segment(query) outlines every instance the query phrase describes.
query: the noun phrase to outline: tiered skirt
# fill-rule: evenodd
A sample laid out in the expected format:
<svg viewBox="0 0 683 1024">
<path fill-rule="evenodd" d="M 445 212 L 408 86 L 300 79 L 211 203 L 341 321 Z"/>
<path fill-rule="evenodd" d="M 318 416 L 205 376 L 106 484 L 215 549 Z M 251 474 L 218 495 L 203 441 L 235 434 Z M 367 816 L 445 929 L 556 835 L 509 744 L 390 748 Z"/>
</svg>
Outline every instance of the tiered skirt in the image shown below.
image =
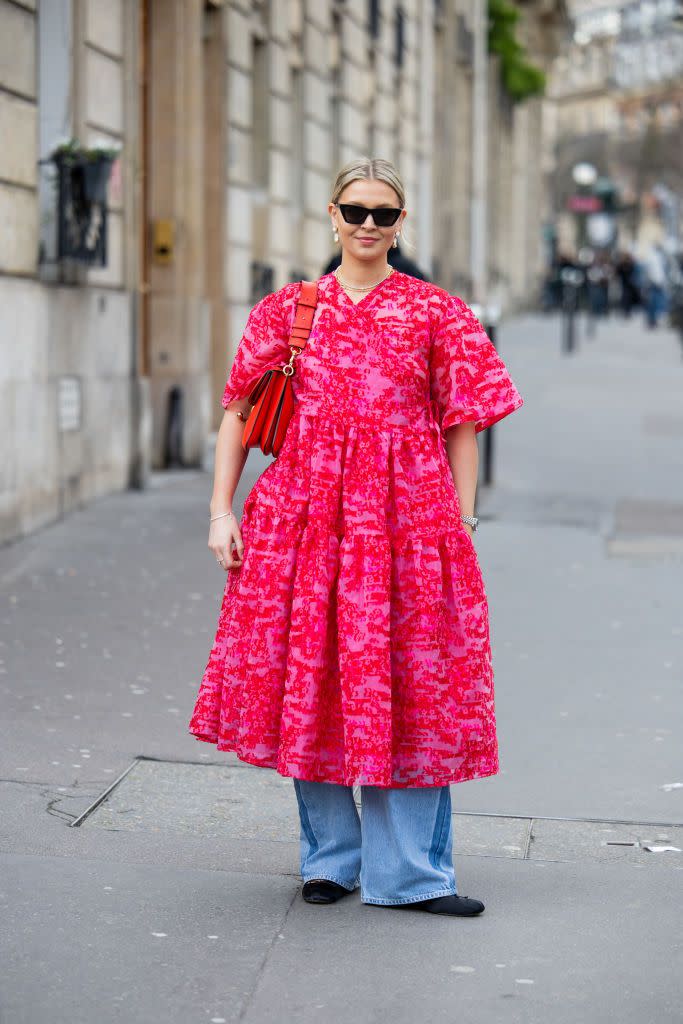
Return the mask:
<svg viewBox="0 0 683 1024">
<path fill-rule="evenodd" d="M 290 423 L 281 453 L 259 477 L 246 500 L 241 521 L 244 555 L 242 567 L 228 571 L 218 626 L 189 727 L 190 734 L 246 761 L 300 779 L 387 787 L 436 786 L 497 773 L 498 763 L 488 605 L 474 543 L 460 520 L 457 495 L 439 428 L 426 410 L 395 423 L 351 420 L 298 406 Z"/>
</svg>

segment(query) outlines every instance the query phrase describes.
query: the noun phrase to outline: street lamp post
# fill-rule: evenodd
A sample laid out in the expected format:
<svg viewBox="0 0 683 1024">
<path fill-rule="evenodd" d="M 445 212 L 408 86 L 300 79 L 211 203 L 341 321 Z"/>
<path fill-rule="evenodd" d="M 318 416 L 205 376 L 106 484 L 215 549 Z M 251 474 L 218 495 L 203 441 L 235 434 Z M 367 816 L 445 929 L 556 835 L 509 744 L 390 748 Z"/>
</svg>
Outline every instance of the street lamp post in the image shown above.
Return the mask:
<svg viewBox="0 0 683 1024">
<path fill-rule="evenodd" d="M 595 167 L 591 164 L 587 162 L 578 162 L 572 169 L 572 178 L 577 188 L 577 194 L 580 196 L 590 196 L 598 177 L 598 173 Z M 576 214 L 578 222 L 578 241 L 577 250 L 586 245 L 587 239 L 586 224 L 587 216 L 586 211 L 577 210 Z"/>
<path fill-rule="evenodd" d="M 562 350 L 566 353 L 572 353 L 576 346 L 575 318 L 578 307 L 578 301 L 579 291 L 584 278 L 582 271 L 576 268 L 567 267 L 561 271 L 562 293 Z"/>
</svg>

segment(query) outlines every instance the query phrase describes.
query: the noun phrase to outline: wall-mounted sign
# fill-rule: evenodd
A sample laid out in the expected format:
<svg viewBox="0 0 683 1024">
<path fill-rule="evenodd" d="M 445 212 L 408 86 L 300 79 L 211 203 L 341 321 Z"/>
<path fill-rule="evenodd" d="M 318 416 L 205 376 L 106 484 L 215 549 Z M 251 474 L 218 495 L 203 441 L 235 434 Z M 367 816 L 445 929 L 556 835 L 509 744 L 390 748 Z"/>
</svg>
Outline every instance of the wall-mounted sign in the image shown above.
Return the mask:
<svg viewBox="0 0 683 1024">
<path fill-rule="evenodd" d="M 175 225 L 173 220 L 169 219 L 157 219 L 153 221 L 153 253 L 155 262 L 162 265 L 170 265 L 173 261 L 175 242 Z"/>
<path fill-rule="evenodd" d="M 576 213 L 595 213 L 603 210 L 603 202 L 599 197 L 590 195 L 571 195 L 567 201 L 567 209 Z"/>
<path fill-rule="evenodd" d="M 75 376 L 61 376 L 58 381 L 57 407 L 58 421 L 58 428 L 60 432 L 76 431 L 81 429 L 82 419 L 81 380 Z"/>
</svg>

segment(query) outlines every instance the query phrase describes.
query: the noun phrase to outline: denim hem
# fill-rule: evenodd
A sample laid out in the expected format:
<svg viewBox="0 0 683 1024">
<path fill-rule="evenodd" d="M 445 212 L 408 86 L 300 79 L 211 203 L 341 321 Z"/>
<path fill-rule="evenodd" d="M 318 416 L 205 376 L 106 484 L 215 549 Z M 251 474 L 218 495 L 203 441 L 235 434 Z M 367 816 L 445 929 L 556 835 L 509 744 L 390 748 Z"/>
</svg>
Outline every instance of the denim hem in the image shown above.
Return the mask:
<svg viewBox="0 0 683 1024">
<path fill-rule="evenodd" d="M 324 875 L 313 875 L 309 878 L 302 878 L 302 882 L 304 885 L 307 881 L 320 880 L 325 880 L 334 882 L 352 892 L 356 888 L 358 884 L 357 882 L 349 884 L 350 883 L 344 881 L 337 877 Z"/>
<path fill-rule="evenodd" d="M 361 897 L 361 903 L 380 905 L 396 905 L 412 903 L 448 895 L 457 895 L 457 891 L 454 887 L 448 889 L 436 890 L 428 893 L 401 899 L 386 899 L 367 897 Z"/>
</svg>

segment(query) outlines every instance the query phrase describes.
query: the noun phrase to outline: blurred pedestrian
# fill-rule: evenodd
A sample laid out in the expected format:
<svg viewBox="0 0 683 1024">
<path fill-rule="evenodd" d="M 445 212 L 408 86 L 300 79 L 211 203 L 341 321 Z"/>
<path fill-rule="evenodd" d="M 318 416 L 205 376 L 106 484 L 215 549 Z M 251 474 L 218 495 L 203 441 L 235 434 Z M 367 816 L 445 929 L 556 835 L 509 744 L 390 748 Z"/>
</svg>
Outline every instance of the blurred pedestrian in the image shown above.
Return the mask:
<svg viewBox="0 0 683 1024">
<path fill-rule="evenodd" d="M 609 288 L 612 274 L 609 258 L 602 254 L 597 254 L 586 271 L 589 310 L 595 317 L 605 317 L 609 311 Z"/>
<path fill-rule="evenodd" d="M 658 325 L 660 318 L 667 309 L 667 257 L 663 246 L 658 242 L 654 242 L 648 249 L 643 265 L 646 321 L 649 328 L 653 329 Z"/>
<path fill-rule="evenodd" d="M 209 546 L 228 576 L 218 627 L 189 727 L 196 738 L 293 779 L 299 814 L 302 896 L 307 902 L 331 903 L 360 886 L 361 902 L 459 916 L 482 913 L 485 904 L 457 893 L 452 853 L 451 784 L 499 772 L 487 600 L 472 534 L 478 459 L 477 434 L 524 404 L 497 351 L 467 304 L 443 289 L 392 268 L 388 258 L 402 232 L 407 213 L 403 183 L 393 165 L 382 159 L 358 159 L 344 166 L 337 177 L 326 212 L 341 253 L 340 268 L 319 278 L 309 342 L 295 365 L 295 403 L 282 448 L 247 496 L 240 526 L 230 507 L 244 463 L 242 439 L 252 388 L 266 370 L 286 360 L 303 327 L 293 327 L 301 285 L 296 281 L 263 298 L 251 311 L 224 392 L 225 415 L 217 439 Z M 353 796 L 353 784 L 361 787 L 362 823 Z"/>
<path fill-rule="evenodd" d="M 542 286 L 541 299 L 541 304 L 543 312 L 550 312 L 562 308 L 564 288 L 562 272 L 568 268 L 573 269 L 575 265 L 574 260 L 567 252 L 557 251 L 549 268 Z"/>
<path fill-rule="evenodd" d="M 672 246 L 670 268 L 670 281 L 669 314 L 671 326 L 677 331 L 681 342 L 683 345 L 683 248 L 679 242 L 674 242 Z"/>
<path fill-rule="evenodd" d="M 631 253 L 626 251 L 620 253 L 616 261 L 615 269 L 620 288 L 619 303 L 621 311 L 626 318 L 630 317 L 634 308 L 640 304 L 641 298 L 637 280 L 637 268 L 636 263 Z"/>
</svg>

